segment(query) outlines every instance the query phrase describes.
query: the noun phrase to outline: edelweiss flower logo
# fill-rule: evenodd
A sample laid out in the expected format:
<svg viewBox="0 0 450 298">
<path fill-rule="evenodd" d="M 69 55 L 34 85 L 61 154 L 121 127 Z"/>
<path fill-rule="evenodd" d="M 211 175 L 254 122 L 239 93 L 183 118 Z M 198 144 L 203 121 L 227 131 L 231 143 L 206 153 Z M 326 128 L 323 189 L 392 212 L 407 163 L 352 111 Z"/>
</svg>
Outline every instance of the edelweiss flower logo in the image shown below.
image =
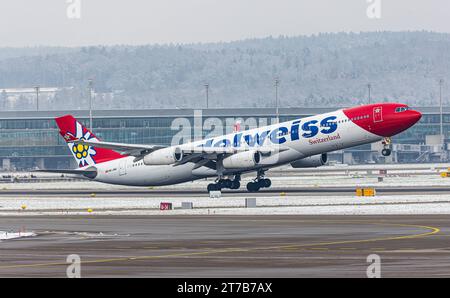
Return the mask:
<svg viewBox="0 0 450 298">
<path fill-rule="evenodd" d="M 86 145 L 72 143 L 68 143 L 71 151 L 81 167 L 83 166 L 92 165 L 96 163 L 92 157 L 96 155 L 96 151 L 93 147 Z M 78 122 L 76 122 L 76 133 L 75 138 L 81 140 L 92 140 L 97 141 L 97 139 L 91 136 L 91 134 L 88 130 L 84 135 L 82 125 Z"/>
</svg>

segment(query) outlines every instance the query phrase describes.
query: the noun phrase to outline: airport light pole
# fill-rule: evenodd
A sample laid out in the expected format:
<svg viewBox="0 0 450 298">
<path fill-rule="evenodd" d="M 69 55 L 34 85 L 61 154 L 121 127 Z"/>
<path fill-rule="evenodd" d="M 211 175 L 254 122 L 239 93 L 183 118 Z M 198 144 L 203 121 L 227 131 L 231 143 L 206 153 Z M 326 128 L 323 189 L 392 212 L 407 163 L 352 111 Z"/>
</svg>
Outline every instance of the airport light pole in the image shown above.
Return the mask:
<svg viewBox="0 0 450 298">
<path fill-rule="evenodd" d="M 36 86 L 34 87 L 36 94 L 36 110 L 39 111 L 39 96 L 40 86 Z"/>
<path fill-rule="evenodd" d="M 91 133 L 92 131 L 92 99 L 93 83 L 93 79 L 89 79 L 89 126 Z"/>
<path fill-rule="evenodd" d="M 203 86 L 205 86 L 206 96 L 206 107 L 208 110 L 209 106 L 209 83 L 207 83 Z"/>
<path fill-rule="evenodd" d="M 443 79 L 440 79 L 439 82 L 439 89 L 440 107 L 440 137 L 442 145 L 444 143 L 443 126 L 443 108 L 442 95 Z"/>
<path fill-rule="evenodd" d="M 280 81 L 279 78 L 276 78 L 275 81 L 275 91 L 276 107 L 276 120 L 278 124 L 279 122 L 279 110 L 278 93 L 278 89 Z"/>
</svg>

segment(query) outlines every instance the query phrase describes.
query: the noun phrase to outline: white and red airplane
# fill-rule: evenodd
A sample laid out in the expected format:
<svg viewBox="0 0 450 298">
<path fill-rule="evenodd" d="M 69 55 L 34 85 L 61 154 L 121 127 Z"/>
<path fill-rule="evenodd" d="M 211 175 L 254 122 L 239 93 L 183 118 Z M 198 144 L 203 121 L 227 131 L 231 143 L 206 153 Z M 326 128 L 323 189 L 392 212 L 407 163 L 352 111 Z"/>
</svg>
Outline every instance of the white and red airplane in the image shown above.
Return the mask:
<svg viewBox="0 0 450 298">
<path fill-rule="evenodd" d="M 217 177 L 216 182 L 208 185 L 208 191 L 219 190 L 224 188 L 239 189 L 241 173 L 256 172 L 256 178 L 247 184 L 247 189 L 252 192 L 271 186 L 271 181 L 264 176 L 265 172 L 271 168 L 290 163 L 294 168 L 322 166 L 327 162 L 327 152 L 343 149 L 364 144 L 382 141 L 384 146 L 382 153 L 385 157 L 390 155 L 389 143 L 391 137 L 407 129 L 420 120 L 421 113 L 411 109 L 406 105 L 395 103 L 379 103 L 350 108 L 253 129 L 175 146 L 144 145 L 104 142 L 97 139 L 94 134 L 84 127 L 71 114 L 56 118 L 56 122 L 74 157 L 79 165 L 79 169 L 71 170 L 43 170 L 47 172 L 53 172 L 82 175 L 92 180 L 113 184 L 136 186 L 155 186 L 176 184 L 209 177 Z"/>
</svg>

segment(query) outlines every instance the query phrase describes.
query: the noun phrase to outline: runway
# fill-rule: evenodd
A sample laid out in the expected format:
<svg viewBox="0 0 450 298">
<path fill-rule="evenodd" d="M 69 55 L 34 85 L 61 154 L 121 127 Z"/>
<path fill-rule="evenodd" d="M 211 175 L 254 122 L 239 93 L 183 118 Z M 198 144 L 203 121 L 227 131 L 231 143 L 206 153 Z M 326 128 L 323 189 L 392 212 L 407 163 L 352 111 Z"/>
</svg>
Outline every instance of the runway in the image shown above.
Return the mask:
<svg viewBox="0 0 450 298">
<path fill-rule="evenodd" d="M 448 277 L 450 273 L 450 217 L 445 215 L 373 216 L 316 216 L 279 215 L 275 216 L 53 216 L 27 217 L 1 217 L 0 230 L 18 230 L 23 227 L 37 232 L 38 236 L 0 242 L 1 257 L 0 264 L 0 277 L 64 277 L 66 273 L 66 257 L 70 254 L 78 254 L 81 258 L 81 276 L 86 277 L 291 277 L 366 277 L 367 257 L 374 253 L 381 257 L 381 277 Z"/>
<path fill-rule="evenodd" d="M 153 189 L 143 188 L 113 189 L 88 189 L 12 189 L 0 190 L 0 197 L 8 196 L 34 197 L 39 196 L 49 197 L 53 196 L 60 197 L 70 197 L 89 196 L 93 195 L 97 196 L 114 197 L 189 197 L 208 196 L 206 189 L 196 188 L 189 188 L 185 189 L 175 188 Z M 355 195 L 355 187 L 351 187 L 345 186 L 341 187 L 335 186 L 327 187 L 274 187 L 267 189 L 262 189 L 255 193 L 250 193 L 243 187 L 239 190 L 232 190 L 226 189 L 222 190 L 222 195 L 227 196 L 244 195 L 248 194 L 252 196 L 278 196 L 282 193 L 293 195 Z M 450 187 L 444 186 L 375 186 L 376 190 L 378 194 L 386 195 L 405 194 L 450 194 Z"/>
</svg>

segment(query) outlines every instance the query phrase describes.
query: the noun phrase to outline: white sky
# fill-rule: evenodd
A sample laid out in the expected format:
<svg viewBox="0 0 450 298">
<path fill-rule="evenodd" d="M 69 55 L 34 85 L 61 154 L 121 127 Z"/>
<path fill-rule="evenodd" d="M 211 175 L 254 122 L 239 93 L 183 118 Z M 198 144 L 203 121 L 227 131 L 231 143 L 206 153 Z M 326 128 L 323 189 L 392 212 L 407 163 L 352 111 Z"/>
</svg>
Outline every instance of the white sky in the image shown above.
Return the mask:
<svg viewBox="0 0 450 298">
<path fill-rule="evenodd" d="M 124 44 L 177 43 L 227 41 L 248 38 L 284 35 L 307 35 L 320 32 L 392 30 L 428 30 L 442 32 L 450 32 L 450 0 L 381 0 L 381 19 L 368 19 L 366 12 L 369 2 L 379 0 L 0 0 L 0 46 L 24 46 L 47 45 L 72 46 L 107 44 Z M 67 9 L 71 1 L 81 1 L 81 19 L 71 19 L 67 18 Z"/>
</svg>

